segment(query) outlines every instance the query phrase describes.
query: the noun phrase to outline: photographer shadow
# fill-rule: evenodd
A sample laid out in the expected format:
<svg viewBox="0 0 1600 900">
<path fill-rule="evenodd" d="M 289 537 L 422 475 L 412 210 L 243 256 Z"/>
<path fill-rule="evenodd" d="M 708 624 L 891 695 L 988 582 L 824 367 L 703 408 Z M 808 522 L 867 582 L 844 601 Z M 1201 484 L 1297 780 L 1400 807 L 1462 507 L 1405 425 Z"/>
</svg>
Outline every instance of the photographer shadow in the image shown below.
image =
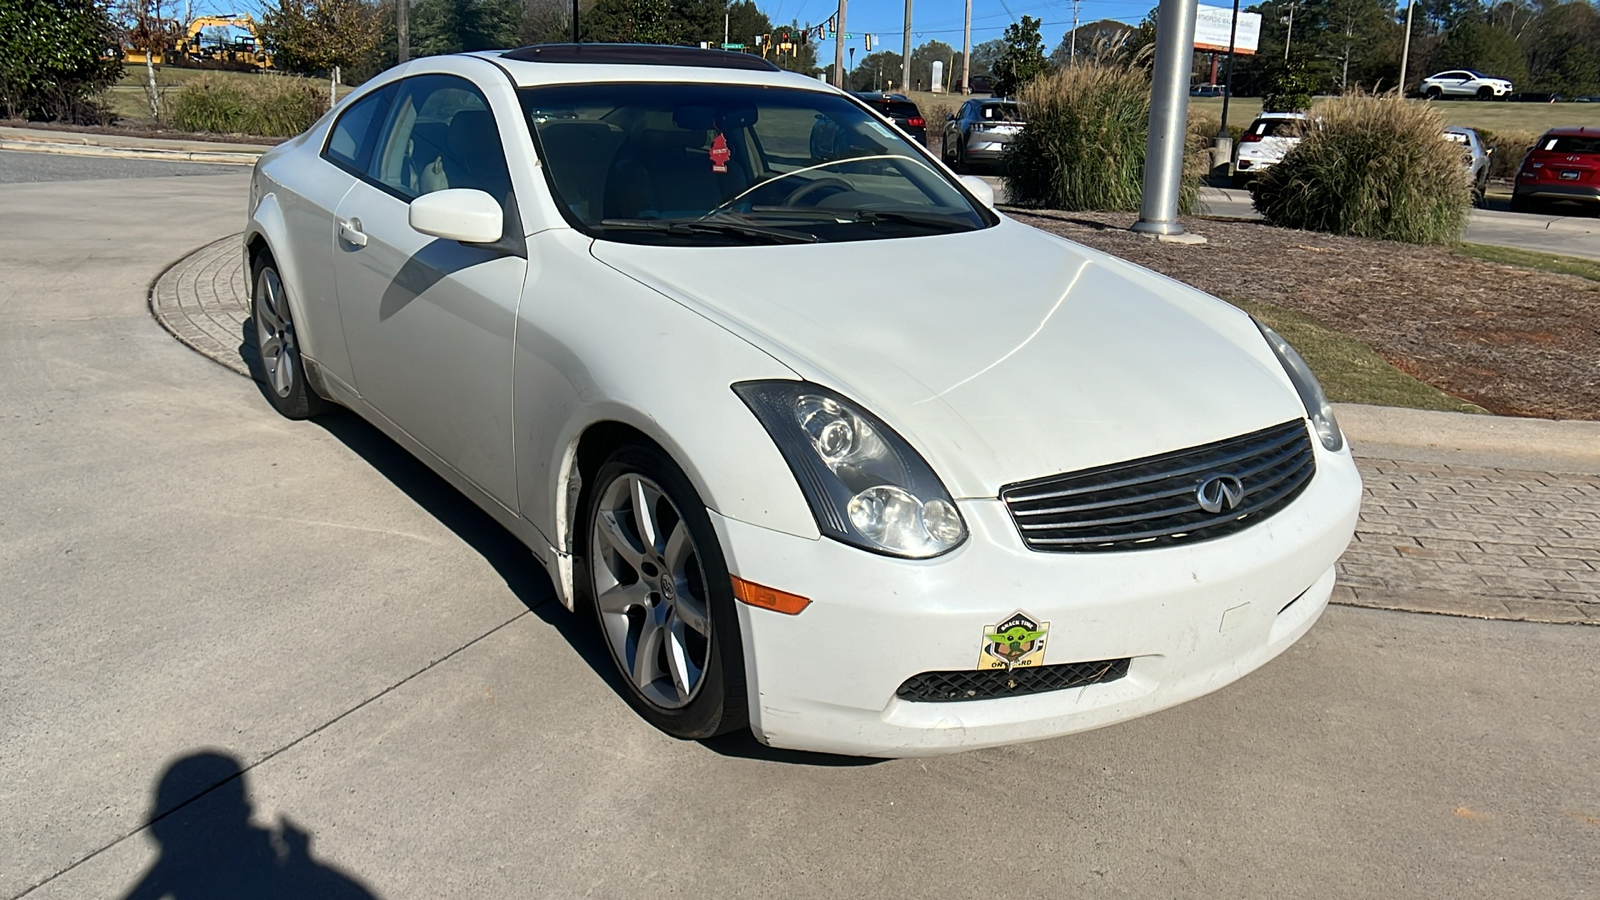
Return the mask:
<svg viewBox="0 0 1600 900">
<path fill-rule="evenodd" d="M 169 765 L 156 785 L 149 831 L 160 848 L 160 856 L 124 896 L 125 900 L 147 900 L 227 897 L 231 900 L 288 900 L 292 898 L 327 898 L 331 900 L 377 900 L 377 895 L 357 879 L 315 859 L 310 852 L 311 835 L 284 817 L 273 827 L 261 827 L 251 821 L 252 808 L 240 762 L 233 756 L 211 750 L 189 754 Z"/>
</svg>

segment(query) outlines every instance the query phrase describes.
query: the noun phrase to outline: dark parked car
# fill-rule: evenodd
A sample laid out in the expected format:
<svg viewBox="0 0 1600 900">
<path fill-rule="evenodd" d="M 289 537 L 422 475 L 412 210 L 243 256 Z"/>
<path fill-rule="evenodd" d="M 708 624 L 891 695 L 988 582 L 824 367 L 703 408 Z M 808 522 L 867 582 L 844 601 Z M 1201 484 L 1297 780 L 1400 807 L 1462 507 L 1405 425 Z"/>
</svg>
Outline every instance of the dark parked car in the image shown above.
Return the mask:
<svg viewBox="0 0 1600 900">
<path fill-rule="evenodd" d="M 967 174 L 974 163 L 998 163 L 1006 147 L 1022 130 L 1025 122 L 1022 109 L 1015 100 L 986 99 L 971 99 L 965 102 L 957 113 L 949 117 L 944 125 L 942 157 L 957 173 Z"/>
<path fill-rule="evenodd" d="M 1191 86 L 1190 97 L 1202 97 L 1219 98 L 1225 96 L 1227 92 L 1226 86 L 1217 84 L 1198 84 Z"/>
<path fill-rule="evenodd" d="M 903 94 L 864 92 L 858 92 L 853 95 L 873 109 L 893 121 L 895 125 L 919 143 L 926 145 L 926 125 L 925 120 L 915 103 Z"/>
<path fill-rule="evenodd" d="M 1600 207 L 1600 128 L 1580 126 L 1551 128 L 1538 141 L 1523 159 L 1513 190 L 1512 210 L 1523 212 L 1537 211 L 1553 201 L 1575 201 L 1591 207 Z"/>
</svg>

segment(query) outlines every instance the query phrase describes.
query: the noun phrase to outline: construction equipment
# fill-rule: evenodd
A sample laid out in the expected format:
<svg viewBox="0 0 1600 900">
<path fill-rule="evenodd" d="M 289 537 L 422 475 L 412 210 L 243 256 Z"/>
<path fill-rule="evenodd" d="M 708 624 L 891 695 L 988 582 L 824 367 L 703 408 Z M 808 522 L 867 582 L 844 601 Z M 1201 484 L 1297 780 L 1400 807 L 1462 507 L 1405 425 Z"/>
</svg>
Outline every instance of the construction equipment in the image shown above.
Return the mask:
<svg viewBox="0 0 1600 900">
<path fill-rule="evenodd" d="M 154 50 L 151 61 L 155 65 L 172 65 L 178 67 L 248 71 L 273 68 L 272 57 L 261 44 L 254 20 L 249 16 L 198 16 L 181 29 L 177 21 L 163 21 L 163 25 L 181 36 L 166 46 Z M 125 45 L 122 49 L 124 61 L 130 65 L 144 65 L 145 49 Z M 240 29 L 248 33 L 249 37 L 232 37 L 226 29 Z M 207 29 L 223 29 L 222 34 L 207 34 Z"/>
</svg>

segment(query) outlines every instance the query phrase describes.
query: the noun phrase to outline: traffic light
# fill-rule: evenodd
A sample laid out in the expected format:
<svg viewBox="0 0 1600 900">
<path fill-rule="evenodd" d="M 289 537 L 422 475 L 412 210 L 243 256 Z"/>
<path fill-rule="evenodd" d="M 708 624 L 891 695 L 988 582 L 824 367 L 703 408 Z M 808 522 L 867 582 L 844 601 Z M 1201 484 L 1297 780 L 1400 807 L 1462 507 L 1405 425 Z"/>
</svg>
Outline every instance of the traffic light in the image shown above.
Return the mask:
<svg viewBox="0 0 1600 900">
<path fill-rule="evenodd" d="M 864 36 L 864 48 L 867 52 L 871 52 L 873 45 L 873 36 L 869 34 Z"/>
</svg>

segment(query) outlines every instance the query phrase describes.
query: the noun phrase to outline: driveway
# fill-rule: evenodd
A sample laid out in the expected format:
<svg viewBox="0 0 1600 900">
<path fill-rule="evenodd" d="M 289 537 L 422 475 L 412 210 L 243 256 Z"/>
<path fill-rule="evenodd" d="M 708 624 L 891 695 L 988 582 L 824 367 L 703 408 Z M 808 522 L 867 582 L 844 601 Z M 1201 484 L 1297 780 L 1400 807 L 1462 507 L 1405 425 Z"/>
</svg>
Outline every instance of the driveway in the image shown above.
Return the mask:
<svg viewBox="0 0 1600 900">
<path fill-rule="evenodd" d="M 557 605 L 533 560 L 503 531 L 389 441 L 348 415 L 300 424 L 278 419 L 250 382 L 180 346 L 148 316 L 146 289 L 168 263 L 240 226 L 245 175 L 145 176 L 0 185 L 0 558 L 8 625 L 0 638 L 0 898 L 262 895 L 416 897 L 462 896 L 967 897 L 999 891 L 1053 895 L 1266 897 L 1397 896 L 1591 897 L 1600 878 L 1597 630 L 1332 608 L 1306 639 L 1261 671 L 1211 697 L 1122 726 L 1058 740 L 934 759 L 873 763 L 768 752 L 746 740 L 677 743 L 640 722 L 610 686 L 594 636 Z"/>
</svg>

